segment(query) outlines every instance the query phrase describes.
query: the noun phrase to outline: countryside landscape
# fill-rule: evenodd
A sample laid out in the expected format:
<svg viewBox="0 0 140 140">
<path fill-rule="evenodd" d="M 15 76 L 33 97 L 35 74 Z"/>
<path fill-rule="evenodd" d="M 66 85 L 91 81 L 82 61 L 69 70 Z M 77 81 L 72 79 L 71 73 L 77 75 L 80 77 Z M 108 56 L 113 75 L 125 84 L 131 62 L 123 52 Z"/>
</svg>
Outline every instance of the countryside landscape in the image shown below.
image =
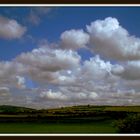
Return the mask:
<svg viewBox="0 0 140 140">
<path fill-rule="evenodd" d="M 0 106 L 0 132 L 3 133 L 30 133 L 40 133 L 61 134 L 65 133 L 72 134 L 76 134 L 76 133 L 80 134 L 84 133 L 85 134 L 89 134 L 96 133 L 94 134 L 107 133 L 111 134 L 116 133 L 139 133 L 139 126 L 140 120 L 136 120 L 133 118 L 129 120 L 126 120 L 127 122 L 123 124 L 122 122 L 129 116 L 130 117 L 137 116 L 135 115 L 140 116 L 140 107 L 138 106 L 96 106 L 87 105 L 83 106 L 76 106 L 60 108 L 50 109 L 46 109 L 38 110 L 21 107 L 9 106 Z M 130 126 L 131 124 L 131 128 L 129 128 Z"/>
<path fill-rule="evenodd" d="M 0 134 L 140 134 L 140 29 L 139 31 L 140 20 L 137 15 L 140 13 L 140 8 L 128 6 L 123 7 L 115 6 L 67 6 L 63 7 L 55 6 L 29 6 L 17 7 L 19 6 L 7 7 L 0 7 Z"/>
</svg>

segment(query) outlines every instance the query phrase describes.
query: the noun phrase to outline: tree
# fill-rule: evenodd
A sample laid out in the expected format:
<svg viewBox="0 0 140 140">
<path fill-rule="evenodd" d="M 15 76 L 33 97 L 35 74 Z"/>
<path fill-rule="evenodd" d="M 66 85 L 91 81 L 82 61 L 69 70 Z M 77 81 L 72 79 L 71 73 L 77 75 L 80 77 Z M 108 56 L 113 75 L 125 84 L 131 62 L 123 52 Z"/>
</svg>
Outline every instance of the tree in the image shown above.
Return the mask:
<svg viewBox="0 0 140 140">
<path fill-rule="evenodd" d="M 117 127 L 119 133 L 140 133 L 140 113 L 136 113 L 138 114 L 129 114 L 126 118 L 119 120 L 118 119 L 115 123 L 116 128 Z"/>
</svg>

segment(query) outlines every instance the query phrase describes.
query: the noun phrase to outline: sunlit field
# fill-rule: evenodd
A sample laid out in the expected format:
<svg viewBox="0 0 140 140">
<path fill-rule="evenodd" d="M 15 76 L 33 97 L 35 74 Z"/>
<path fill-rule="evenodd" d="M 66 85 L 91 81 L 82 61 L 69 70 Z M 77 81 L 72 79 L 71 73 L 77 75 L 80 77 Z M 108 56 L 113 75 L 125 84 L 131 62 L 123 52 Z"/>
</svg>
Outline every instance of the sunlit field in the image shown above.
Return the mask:
<svg viewBox="0 0 140 140">
<path fill-rule="evenodd" d="M 140 107 L 138 106 L 96 106 L 87 105 L 83 106 L 79 106 L 65 107 L 60 108 L 48 109 L 37 110 L 28 108 L 11 106 L 0 106 L 0 133 L 38 133 L 47 134 L 52 133 L 50 134 L 61 133 L 65 134 L 68 133 L 77 133 L 82 134 L 80 133 L 89 134 L 94 134 L 99 133 L 97 134 L 110 133 L 119 133 L 118 129 L 115 124 L 119 121 L 119 128 L 121 123 L 120 124 L 119 120 L 123 120 L 128 116 L 132 116 L 133 121 L 135 121 L 135 117 L 133 120 L 133 115 L 135 115 L 139 114 Z M 123 129 L 124 130 L 127 128 Z"/>
<path fill-rule="evenodd" d="M 102 122 L 86 123 L 77 123 L 79 124 L 71 123 L 73 124 L 67 123 L 54 123 L 50 124 L 44 123 L 11 123 L 1 123 L 0 126 L 0 133 L 41 133 L 45 134 L 52 133 L 50 134 L 59 133 L 78 133 L 82 134 L 84 133 L 88 134 L 90 133 L 94 134 L 95 133 L 114 133 L 116 132 L 115 128 L 111 126 L 111 121 L 100 121 Z"/>
</svg>

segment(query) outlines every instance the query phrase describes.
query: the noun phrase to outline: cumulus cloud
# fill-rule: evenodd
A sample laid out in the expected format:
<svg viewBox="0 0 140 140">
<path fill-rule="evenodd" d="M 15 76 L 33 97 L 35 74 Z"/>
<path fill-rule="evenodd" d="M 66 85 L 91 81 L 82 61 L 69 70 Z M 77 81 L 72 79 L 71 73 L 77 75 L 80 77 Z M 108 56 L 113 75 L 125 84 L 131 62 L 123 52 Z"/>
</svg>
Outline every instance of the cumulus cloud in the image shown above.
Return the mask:
<svg viewBox="0 0 140 140">
<path fill-rule="evenodd" d="M 0 62 L 0 86 L 5 86 L 10 88 L 11 87 L 21 88 L 25 87 L 25 80 L 23 76 L 22 75 L 22 74 L 24 70 L 22 66 L 22 64 L 20 64 L 13 62 L 8 61 L 6 62 Z M 19 74 L 22 76 L 17 75 Z"/>
<path fill-rule="evenodd" d="M 16 96 L 16 104 L 20 105 L 36 107 L 54 107 L 70 105 L 86 104 L 107 105 L 134 105 L 139 104 L 140 90 L 140 70 L 139 51 L 139 38 L 129 35 L 128 31 L 121 27 L 117 19 L 109 17 L 104 20 L 98 20 L 91 23 L 91 25 L 87 26 L 88 33 L 84 32 L 84 30 L 76 30 L 74 29 L 63 32 L 60 38 L 60 43 L 56 43 L 48 44 L 48 41 L 41 41 L 40 46 L 32 51 L 20 54 L 13 60 L 0 62 L 0 102 L 5 103 L 14 104 Z M 95 52 L 88 60 L 82 59 L 82 54 L 77 50 L 83 48 L 87 48 Z M 38 85 L 35 87 L 29 87 L 27 82 L 28 77 L 32 83 L 34 82 Z M 104 60 L 104 56 L 111 60 Z M 115 58 L 115 62 L 110 61 Z"/>
<path fill-rule="evenodd" d="M 76 80 L 75 85 L 82 91 L 90 93 L 91 92 L 95 92 L 99 95 L 103 93 L 104 95 L 107 92 L 115 91 L 118 85 L 118 83 L 119 77 L 116 76 L 112 74 L 112 68 L 115 66 L 110 63 L 111 62 L 106 62 L 98 57 L 100 56 L 95 56 L 89 60 L 85 61 L 83 65 L 80 70 L 76 76 L 77 77 Z"/>
<path fill-rule="evenodd" d="M 81 59 L 77 52 L 75 52 L 71 50 L 66 51 L 66 50 L 55 49 L 51 49 L 47 47 L 42 47 L 44 48 L 34 49 L 32 52 L 28 53 L 24 53 L 20 55 L 20 56 L 16 58 L 16 61 L 23 64 L 27 69 L 27 73 L 34 79 L 40 81 L 55 82 L 57 79 L 59 75 L 59 72 L 65 70 L 69 70 L 74 69 L 79 66 L 80 60 Z"/>
<path fill-rule="evenodd" d="M 105 61 L 101 60 L 99 56 L 95 56 L 88 61 L 88 60 L 84 62 L 85 63 L 78 68 L 79 69 L 75 69 L 71 72 L 67 72 L 59 73 L 59 77 L 57 82 L 59 87 L 58 91 L 59 90 L 63 93 L 68 96 L 68 99 L 73 100 L 92 100 L 96 99 L 96 97 L 100 96 L 100 93 L 105 92 L 112 90 L 114 82 L 116 81 L 110 72 L 111 72 L 112 65 L 108 62 L 103 62 Z M 61 80 L 60 78 L 61 76 Z"/>
<path fill-rule="evenodd" d="M 113 73 L 120 76 L 125 79 L 130 80 L 140 80 L 140 61 L 128 61 L 124 66 L 118 65 L 118 66 L 113 68 L 112 70 L 112 74 Z"/>
<path fill-rule="evenodd" d="M 0 31 L 0 38 L 7 39 L 17 39 L 22 37 L 26 31 L 27 30 L 26 27 L 23 26 L 19 24 L 16 20 L 7 18 L 6 17 L 0 16 L 0 28 L 1 26 Z"/>
<path fill-rule="evenodd" d="M 86 75 L 85 76 L 92 79 L 100 80 L 108 73 L 110 73 L 111 69 L 112 66 L 110 62 L 104 62 L 103 59 L 102 61 L 98 55 L 97 56 L 90 58 L 89 62 L 88 60 L 84 62 L 84 63 L 81 74 L 82 76 Z"/>
<path fill-rule="evenodd" d="M 96 100 L 98 96 L 99 95 L 95 92 L 86 93 L 84 92 L 80 92 L 78 93 L 74 96 L 72 97 L 74 101 L 75 100 L 79 100 L 77 101 L 82 100 L 86 100 L 84 101 L 88 100 L 86 101 L 92 100 L 90 101 L 95 100 Z"/>
<path fill-rule="evenodd" d="M 116 103 L 115 98 L 118 94 L 118 88 L 125 97 L 126 102 L 128 94 L 124 94 L 128 89 L 131 90 L 133 89 L 133 86 L 129 87 L 128 86 L 125 81 L 121 79 L 119 74 L 123 71 L 123 66 L 117 64 L 113 65 L 108 61 L 106 62 L 99 57 L 98 55 L 85 61 L 81 64 L 79 63 L 81 59 L 77 53 L 74 56 L 69 54 L 71 52 L 73 55 L 73 51 L 68 50 L 52 49 L 46 48 L 42 47 L 44 48 L 39 48 L 29 53 L 25 53 L 16 58 L 16 62 L 17 61 L 25 66 L 27 70 L 25 73 L 37 82 L 45 85 L 46 90 L 37 91 L 41 93 L 36 97 L 45 102 L 45 101 L 53 100 L 57 103 L 65 103 L 62 105 L 67 105 L 72 103 L 83 104 L 93 103 L 98 104 L 97 99 L 102 105 L 105 97 L 111 100 L 109 103 L 105 101 L 103 103 L 110 104 Z M 72 65 L 63 65 L 63 55 L 66 53 L 67 59 L 70 55 L 70 58 L 66 61 L 64 61 L 68 63 L 73 60 L 72 58 L 76 55 L 76 63 L 72 63 Z M 56 57 L 56 53 L 58 56 L 60 52 L 62 59 L 59 60 L 59 57 Z M 59 65 L 59 67 L 54 69 L 54 67 Z M 52 91 L 54 87 L 55 91 Z M 47 63 L 50 61 L 52 63 Z"/>
<path fill-rule="evenodd" d="M 17 80 L 17 87 L 20 88 L 25 88 L 26 87 L 25 84 L 25 78 L 21 76 L 16 75 L 18 76 L 16 76 Z"/>
<path fill-rule="evenodd" d="M 17 60 L 23 64 L 29 65 L 35 67 L 39 67 L 37 68 L 43 69 L 47 71 L 55 71 L 53 72 L 63 69 L 70 69 L 78 66 L 79 60 L 80 62 L 80 57 L 77 53 L 70 50 L 68 51 L 58 49 L 52 50 L 54 49 L 44 48 L 38 48 L 40 49 L 35 49 L 30 53 L 24 53 L 20 55 L 17 59 Z"/>
<path fill-rule="evenodd" d="M 74 93 L 76 92 L 72 93 L 72 92 L 69 93 L 66 91 L 67 89 L 64 90 L 63 88 L 57 91 L 52 91 L 51 89 L 47 90 L 45 90 L 45 89 L 40 92 L 40 94 L 39 94 L 41 99 L 44 99 L 48 101 L 50 100 L 59 101 L 61 100 L 63 102 L 69 102 L 73 101 L 76 102 L 80 102 L 80 100 L 86 100 L 84 101 L 89 100 L 94 100 L 98 97 L 97 93 L 93 92 L 88 93 L 80 92 Z"/>
<path fill-rule="evenodd" d="M 40 95 L 41 98 L 45 98 L 49 100 L 67 100 L 67 96 L 58 91 L 56 92 L 54 92 L 51 90 L 47 91 L 42 91 L 42 93 Z"/>
<path fill-rule="evenodd" d="M 14 79 L 15 74 L 16 72 L 16 70 L 14 66 L 15 65 L 11 65 L 14 63 L 10 62 L 1 62 L 0 65 L 0 84 L 7 84 Z"/>
<path fill-rule="evenodd" d="M 90 35 L 90 49 L 96 53 L 97 53 L 107 58 L 118 60 L 136 60 L 140 59 L 140 39 L 134 36 L 129 35 L 128 31 L 121 26 L 116 18 L 109 17 L 102 20 L 97 20 L 93 22 L 89 25 L 87 25 L 87 30 Z"/>
<path fill-rule="evenodd" d="M 73 30 L 69 30 L 62 33 L 60 39 L 61 37 L 61 42 L 62 48 L 75 50 L 77 49 L 86 47 L 87 44 L 89 40 L 89 35 L 82 30 L 83 29 L 79 30 L 77 30 L 71 29 Z"/>
</svg>

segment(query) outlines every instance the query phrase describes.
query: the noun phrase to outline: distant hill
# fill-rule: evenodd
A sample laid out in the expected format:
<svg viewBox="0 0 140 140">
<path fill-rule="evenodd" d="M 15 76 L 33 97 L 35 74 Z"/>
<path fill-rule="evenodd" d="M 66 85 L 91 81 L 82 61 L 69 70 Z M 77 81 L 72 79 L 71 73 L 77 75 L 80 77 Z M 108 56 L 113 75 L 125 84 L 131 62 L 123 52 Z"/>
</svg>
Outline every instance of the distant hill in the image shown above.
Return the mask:
<svg viewBox="0 0 140 140">
<path fill-rule="evenodd" d="M 24 113 L 22 112 L 26 113 L 34 111 L 37 111 L 34 109 L 23 107 L 14 106 L 6 105 L 1 105 L 0 108 L 0 113 Z"/>
<path fill-rule="evenodd" d="M 9 113 L 8 114 L 12 113 L 16 114 L 17 112 L 17 114 L 22 113 L 43 113 L 59 115 L 62 114 L 77 114 L 75 113 L 80 114 L 85 113 L 89 114 L 93 112 L 140 112 L 140 106 L 101 106 L 87 105 L 73 106 L 69 107 L 65 107 L 49 109 L 43 109 L 39 110 L 30 108 L 15 106 L 5 105 L 1 105 L 0 108 L 0 114 L 4 114 L 7 113 L 5 114 Z"/>
<path fill-rule="evenodd" d="M 101 111 L 114 112 L 140 112 L 140 106 L 104 106 L 88 105 L 80 105 L 78 106 L 64 107 L 60 108 L 48 109 L 49 112 L 71 112 L 75 113 L 73 112 L 77 113 L 75 112 L 92 112 L 96 111 L 101 112 L 99 111 L 103 112 Z"/>
<path fill-rule="evenodd" d="M 0 122 L 50 122 L 63 122 L 68 123 L 75 122 L 80 123 L 81 121 L 83 122 L 87 122 L 100 121 L 113 119 L 114 120 L 120 118 L 118 119 L 122 119 L 129 115 L 130 114 L 136 114 L 140 113 L 140 106 L 101 106 L 87 105 L 73 106 L 69 107 L 65 107 L 49 109 L 42 109 L 40 110 L 23 107 L 13 106 L 6 105 L 2 105 L 1 107 L 0 105 Z"/>
</svg>

